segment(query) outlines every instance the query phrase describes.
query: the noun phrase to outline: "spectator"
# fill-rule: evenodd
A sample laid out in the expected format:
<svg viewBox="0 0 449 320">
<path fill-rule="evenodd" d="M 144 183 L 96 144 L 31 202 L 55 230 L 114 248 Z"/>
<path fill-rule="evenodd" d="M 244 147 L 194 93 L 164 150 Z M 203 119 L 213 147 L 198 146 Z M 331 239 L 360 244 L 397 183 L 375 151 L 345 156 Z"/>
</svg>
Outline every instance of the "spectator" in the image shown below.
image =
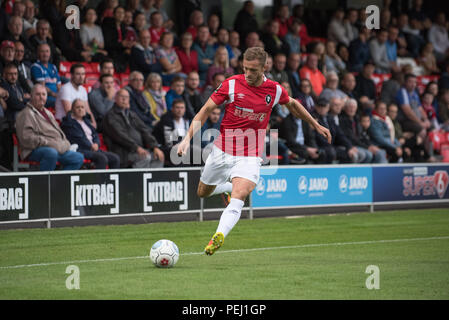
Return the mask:
<svg viewBox="0 0 449 320">
<path fill-rule="evenodd" d="M 92 106 L 92 112 L 95 118 L 97 125 L 97 131 L 102 133 L 103 129 L 102 122 L 107 112 L 113 107 L 115 95 L 117 91 L 114 85 L 114 79 L 112 75 L 106 73 L 100 76 L 100 87 L 92 90 L 88 95 L 88 101 L 90 106 Z"/>
<path fill-rule="evenodd" d="M 334 71 L 338 74 L 342 74 L 346 69 L 346 65 L 338 55 L 336 52 L 336 42 L 330 40 L 326 42 L 326 52 L 324 58 L 324 60 L 326 68 L 326 72 Z"/>
<path fill-rule="evenodd" d="M 66 6 L 65 1 L 57 0 L 39 0 L 39 14 L 50 23 L 51 26 L 58 26 L 63 19 L 64 21 L 64 17 Z"/>
<path fill-rule="evenodd" d="M 213 109 L 208 118 L 205 122 L 201 128 L 201 146 L 203 155 L 202 157 L 205 161 L 212 150 L 214 144 L 213 143 L 220 133 L 219 128 L 220 130 L 221 119 L 222 121 L 221 111 L 219 107 L 215 107 L 217 108 Z"/>
<path fill-rule="evenodd" d="M 398 22 L 398 28 L 405 38 L 407 43 L 407 49 L 411 54 L 413 58 L 417 58 L 419 54 L 419 50 L 425 41 L 421 35 L 420 26 L 420 22 L 415 18 L 410 19 L 410 25 L 408 22 L 409 20 L 408 15 L 403 13 L 399 15 Z"/>
<path fill-rule="evenodd" d="M 289 6 L 285 4 L 281 4 L 278 8 L 276 14 L 275 21 L 277 21 L 279 25 L 279 30 L 277 34 L 279 38 L 284 38 L 285 36 L 288 32 L 288 28 L 291 23 L 290 18 Z"/>
<path fill-rule="evenodd" d="M 23 88 L 24 88 L 25 92 L 30 93 L 33 85 L 33 82 L 31 76 L 31 69 L 30 71 L 31 63 L 23 61 L 25 48 L 21 42 L 15 42 L 15 47 L 14 62 L 16 65 L 18 69 L 19 75 L 19 82 Z"/>
<path fill-rule="evenodd" d="M 257 32 L 259 28 L 257 20 L 255 16 L 254 11 L 255 7 L 253 1 L 245 1 L 242 8 L 238 13 L 234 21 L 234 28 L 239 34 L 241 39 L 246 39 L 247 35 L 252 32 Z"/>
<path fill-rule="evenodd" d="M 360 30 L 358 38 L 352 41 L 351 42 L 348 49 L 349 53 L 348 70 L 351 72 L 361 72 L 365 63 L 369 61 L 370 57 L 370 48 L 368 44 L 368 41 L 370 37 L 370 29 L 366 28 L 366 26 L 362 26 Z"/>
<path fill-rule="evenodd" d="M 359 32 L 357 24 L 358 20 L 358 12 L 355 8 L 351 8 L 347 10 L 345 21 L 344 19 L 345 32 L 349 41 L 349 43 L 344 45 L 348 46 L 351 41 L 357 39 L 358 37 L 358 32 Z"/>
<path fill-rule="evenodd" d="M 424 71 L 423 75 L 429 75 L 441 73 L 437 65 L 436 59 L 434 54 L 433 53 L 433 47 L 432 43 L 428 42 L 421 49 L 421 51 L 420 56 L 418 60 L 421 66 L 423 67 Z"/>
<path fill-rule="evenodd" d="M 58 71 L 57 67 L 53 64 L 49 62 L 51 55 L 50 51 L 50 47 L 47 43 L 43 43 L 38 46 L 37 50 L 38 60 L 32 65 L 31 70 L 31 75 L 34 82 L 42 84 L 46 87 L 47 91 L 46 107 L 54 108 L 55 106 L 57 95 L 61 87 L 61 80 Z"/>
<path fill-rule="evenodd" d="M 226 79 L 224 74 L 222 73 L 217 73 L 213 75 L 212 82 L 211 84 L 206 86 L 201 96 L 203 101 L 207 101 L 212 94 L 221 84 Z"/>
<path fill-rule="evenodd" d="M 153 4 L 153 7 L 155 11 L 160 12 L 163 18 L 163 27 L 169 30 L 173 29 L 174 25 L 174 23 L 169 17 L 165 9 L 163 8 L 164 0 L 155 0 Z"/>
<path fill-rule="evenodd" d="M 285 54 L 283 53 L 279 53 L 274 56 L 273 63 L 273 68 L 271 72 L 272 77 L 273 75 L 273 80 L 280 83 L 283 82 L 288 82 L 289 78 L 286 69 L 285 71 L 287 59 Z"/>
<path fill-rule="evenodd" d="M 183 99 L 186 105 L 186 117 L 191 121 L 197 112 L 198 113 L 201 108 L 205 102 L 202 98 L 199 91 L 199 85 L 200 81 L 199 79 L 199 75 L 195 70 L 189 73 L 185 82 L 185 89 L 183 95 Z"/>
<path fill-rule="evenodd" d="M 356 86 L 356 81 L 355 77 L 352 73 L 348 72 L 345 72 L 342 77 L 341 82 L 340 88 L 343 93 L 350 98 L 355 99 L 354 90 Z"/>
<path fill-rule="evenodd" d="M 140 33 L 144 30 L 150 31 L 149 30 L 149 26 L 147 23 L 147 21 L 144 13 L 140 12 L 138 12 L 133 18 L 133 22 L 132 26 L 134 31 L 135 31 L 137 38 L 139 37 Z"/>
<path fill-rule="evenodd" d="M 393 63 L 393 65 L 396 65 L 397 61 L 397 49 L 398 45 L 397 44 L 399 33 L 399 31 L 397 27 L 392 25 L 393 26 L 389 26 L 388 31 L 388 35 L 387 39 L 385 43 L 387 55 L 387 57 L 390 63 Z"/>
<path fill-rule="evenodd" d="M 51 54 L 50 62 L 56 66 L 59 66 L 60 62 L 60 53 L 50 35 L 50 23 L 46 20 L 42 19 L 37 22 L 36 27 L 36 33 L 30 37 L 30 43 L 34 49 L 34 52 L 37 52 L 38 45 L 45 43 L 49 45 Z"/>
<path fill-rule="evenodd" d="M 437 61 L 441 61 L 445 59 L 444 58 L 449 56 L 449 38 L 447 28 L 446 17 L 444 12 L 439 12 L 436 16 L 435 22 L 430 29 L 428 33 L 428 39 L 432 44 L 434 48 Z"/>
<path fill-rule="evenodd" d="M 16 131 L 21 152 L 20 155 L 22 160 L 36 161 L 40 163 L 39 171 L 51 171 L 55 169 L 58 161 L 62 165 L 64 170 L 78 170 L 82 166 L 84 159 L 82 154 L 70 150 L 71 146 L 64 133 L 60 128 L 52 113 L 45 108 L 47 92 L 45 87 L 40 84 L 36 84 L 32 90 L 30 103 L 17 115 L 16 124 Z"/>
<path fill-rule="evenodd" d="M 160 64 L 161 64 L 163 72 L 162 73 L 163 85 L 169 85 L 172 79 L 177 76 L 180 76 L 185 78 L 185 74 L 182 73 L 182 66 L 174 48 L 173 47 L 174 36 L 171 32 L 167 32 L 161 35 L 160 42 L 160 46 L 156 50 L 156 55 Z"/>
<path fill-rule="evenodd" d="M 104 39 L 102 30 L 99 26 L 95 24 L 97 17 L 95 10 L 91 8 L 86 10 L 85 21 L 81 26 L 80 33 L 81 41 L 83 45 L 84 50 L 91 52 L 92 57 L 92 61 L 100 61 L 109 54 L 104 49 Z"/>
<path fill-rule="evenodd" d="M 312 85 L 313 91 L 316 95 L 320 95 L 326 82 L 325 77 L 317 67 L 318 65 L 318 58 L 316 54 L 309 54 L 306 61 L 306 65 L 300 69 L 300 75 L 301 79 L 305 78 L 309 79 Z"/>
<path fill-rule="evenodd" d="M 229 43 L 229 31 L 225 28 L 223 27 L 219 29 L 217 36 L 217 40 L 213 45 L 214 50 L 217 50 L 220 46 L 224 46 L 227 50 L 228 52 L 229 62 L 232 67 L 234 67 L 237 63 L 237 59 L 234 55 L 233 51 Z"/>
<path fill-rule="evenodd" d="M 430 123 L 430 127 L 429 130 L 439 130 L 440 126 L 437 117 L 437 113 L 432 104 L 434 97 L 432 93 L 428 91 L 424 92 L 421 98 L 422 103 L 422 107 Z"/>
<path fill-rule="evenodd" d="M 157 11 L 157 9 L 153 7 L 154 1 L 155 0 L 142 0 L 141 3 L 139 10 L 144 16 L 146 21 L 147 22 L 149 23 L 151 16 L 152 13 L 156 11 Z M 149 28 L 149 24 L 145 27 L 148 29 Z"/>
<path fill-rule="evenodd" d="M 25 11 L 23 17 L 23 29 L 25 33 L 27 38 L 29 38 L 36 33 L 36 28 L 38 20 L 35 16 L 36 12 L 35 6 L 32 0 L 27 0 L 23 2 L 25 6 Z"/>
<path fill-rule="evenodd" d="M 126 39 L 126 27 L 124 23 L 123 23 L 125 12 L 123 7 L 118 6 L 114 8 L 113 18 L 105 18 L 102 24 L 102 28 L 105 44 L 105 48 L 108 53 L 108 56 L 112 58 L 114 62 L 116 71 L 120 73 L 125 71 L 127 66 L 131 49 L 135 43 Z"/>
<path fill-rule="evenodd" d="M 72 104 L 71 112 L 66 115 L 61 123 L 61 128 L 65 134 L 70 143 L 78 145 L 77 151 L 83 154 L 84 159 L 91 160 L 94 164 L 96 169 L 106 169 L 107 165 L 111 169 L 116 169 L 120 167 L 120 160 L 119 156 L 111 152 L 100 150 L 100 140 L 99 135 L 86 116 L 85 103 L 81 100 L 75 99 Z"/>
<path fill-rule="evenodd" d="M 55 106 L 56 113 L 55 115 L 56 119 L 61 120 L 71 108 L 72 102 L 77 98 L 83 101 L 86 105 L 86 110 L 94 127 L 97 127 L 96 121 L 88 103 L 88 99 L 87 92 L 83 85 L 85 81 L 85 67 L 81 64 L 73 64 L 70 69 L 71 77 L 69 82 L 61 86 L 56 99 Z"/>
<path fill-rule="evenodd" d="M 170 111 L 172 106 L 173 101 L 177 99 L 182 99 L 182 95 L 185 89 L 185 79 L 181 77 L 177 76 L 178 77 L 173 78 L 170 88 L 170 90 L 168 91 L 166 96 L 167 110 Z"/>
<path fill-rule="evenodd" d="M 384 29 L 377 32 L 376 38 L 370 41 L 369 45 L 370 49 L 370 54 L 373 59 L 375 66 L 375 73 L 389 73 L 392 68 L 396 68 L 395 62 L 390 61 L 387 54 L 387 48 L 386 43 L 388 36 L 388 31 Z"/>
<path fill-rule="evenodd" d="M 18 81 L 18 72 L 17 68 L 14 63 L 9 63 L 4 67 L 3 72 L 3 79 L 0 78 L 0 86 L 8 92 L 7 98 L 4 99 L 7 107 L 4 113 L 4 115 L 9 122 L 14 126 L 15 119 L 18 112 L 24 109 L 26 105 L 30 98 L 29 94 L 25 92 Z"/>
<path fill-rule="evenodd" d="M 374 72 L 374 68 L 375 68 L 374 64 L 369 61 L 364 65 L 361 73 L 356 76 L 356 86 L 354 90 L 354 94 L 357 100 L 363 103 L 367 102 L 373 104 L 375 100 L 376 96 L 376 90 L 374 81 L 372 80 L 372 76 Z"/>
<path fill-rule="evenodd" d="M 185 31 L 181 37 L 181 46 L 176 48 L 176 53 L 180 61 L 182 67 L 181 72 L 187 74 L 193 71 L 199 71 L 198 60 L 198 54 L 196 50 L 192 49 L 193 42 L 193 38 L 191 34 Z"/>
<path fill-rule="evenodd" d="M 242 50 L 243 52 L 247 50 L 246 49 L 253 47 L 257 47 L 257 46 L 261 47 L 265 47 L 265 44 L 261 41 L 258 33 L 256 32 L 251 32 L 246 36 L 245 41 L 245 45 Z M 268 55 L 272 56 L 271 54 Z"/>
<path fill-rule="evenodd" d="M 312 38 L 309 36 L 308 31 L 305 21 L 304 12 L 304 6 L 300 4 L 298 4 L 293 7 L 291 20 L 292 19 L 298 19 L 300 23 L 299 38 L 300 36 L 301 42 L 301 48 L 302 52 L 306 52 L 307 46 L 308 44 L 312 42 Z"/>
<path fill-rule="evenodd" d="M 292 96 L 293 98 L 297 98 L 299 97 L 300 89 L 300 83 L 301 83 L 299 75 L 300 58 L 300 54 L 298 53 L 293 52 L 289 54 L 287 61 L 287 67 L 286 71 L 288 79 L 289 84 L 292 91 Z"/>
<path fill-rule="evenodd" d="M 382 83 L 382 87 L 380 95 L 380 100 L 389 105 L 396 102 L 396 97 L 397 93 L 403 84 L 404 76 L 402 72 L 395 72 L 393 71 L 390 79 Z"/>
<path fill-rule="evenodd" d="M 439 119 L 438 112 L 438 104 L 439 90 L 438 83 L 435 81 L 430 81 L 426 86 L 424 92 L 428 92 L 432 94 L 434 98 L 433 97 L 432 105 L 435 110 L 437 114 L 437 118 Z"/>
<path fill-rule="evenodd" d="M 157 59 L 156 54 L 154 50 L 150 44 L 151 40 L 151 36 L 149 30 L 142 30 L 139 35 L 139 42 L 135 44 L 131 50 L 131 57 L 129 66 L 131 71 L 138 71 L 142 72 L 145 79 L 151 73 L 155 72 L 159 73 L 162 72 L 162 67 Z"/>
<path fill-rule="evenodd" d="M 402 162 L 402 156 L 403 152 L 400 144 L 398 140 L 394 138 L 394 125 L 391 119 L 388 117 L 386 104 L 380 101 L 379 100 L 376 104 L 375 110 L 373 112 L 372 122 L 369 131 L 371 136 L 376 145 L 386 150 L 386 151 L 391 158 L 392 162 Z"/>
<path fill-rule="evenodd" d="M 299 32 L 301 28 L 301 22 L 297 19 L 293 19 L 288 29 L 288 31 L 284 38 L 284 41 L 288 44 L 289 48 L 289 52 L 290 54 L 295 53 L 300 54 L 301 52 L 301 39 L 299 35 Z"/>
<path fill-rule="evenodd" d="M 242 54 L 242 52 L 239 47 L 240 47 L 240 37 L 239 33 L 235 31 L 231 31 L 229 34 L 229 44 L 233 53 L 235 59 L 238 61 L 238 60 Z M 236 65 L 232 65 L 232 61 L 231 64 L 235 69 Z"/>
<path fill-rule="evenodd" d="M 139 12 L 140 0 L 126 0 L 126 5 L 125 9 L 131 13 L 131 17 Z"/>
<path fill-rule="evenodd" d="M 130 110 L 137 114 L 142 121 L 151 129 L 154 127 L 156 121 L 151 112 L 150 106 L 145 98 L 143 94 L 143 90 L 144 78 L 142 73 L 138 71 L 132 71 L 129 77 L 129 84 L 125 88 L 129 94 L 129 98 Z"/>
<path fill-rule="evenodd" d="M 449 89 L 443 89 L 441 92 L 438 107 L 439 105 L 439 118 L 442 124 L 443 129 L 447 132 L 449 132 Z"/>
<path fill-rule="evenodd" d="M 409 131 L 420 137 L 424 140 L 426 134 L 426 130 L 430 128 L 430 123 L 428 120 L 423 108 L 422 108 L 420 99 L 417 90 L 416 91 L 417 81 L 416 77 L 412 74 L 407 74 L 404 78 L 404 85 L 397 93 L 396 97 L 399 108 L 399 113 L 398 118 L 404 131 Z"/>
<path fill-rule="evenodd" d="M 334 12 L 334 13 L 333 17 L 330 22 L 328 27 L 328 31 L 327 34 L 329 39 L 338 43 L 340 42 L 346 45 L 347 46 L 349 46 L 351 40 L 349 36 L 345 27 L 344 19 L 344 15 L 345 13 L 343 9 L 339 8 Z"/>
<path fill-rule="evenodd" d="M 97 13 L 100 18 L 100 22 L 103 23 L 106 17 L 107 18 L 113 18 L 114 16 L 114 9 L 119 6 L 119 1 L 117 0 L 103 0 L 97 5 L 96 9 Z"/>
<path fill-rule="evenodd" d="M 267 54 L 266 64 L 264 68 L 264 74 L 268 79 L 273 80 L 274 78 L 272 73 L 273 69 L 273 59 L 271 55 Z M 241 74 L 245 73 L 244 72 L 243 69 L 243 65 L 240 72 L 236 72 L 236 74 L 242 73 Z M 243 63 L 243 56 L 241 56 L 241 61 L 239 61 L 239 66 L 240 64 L 242 65 Z"/>
<path fill-rule="evenodd" d="M 162 147 L 161 148 L 164 153 L 166 159 L 170 159 L 170 165 L 173 166 L 175 165 L 171 160 L 170 156 L 172 147 L 178 143 L 181 142 L 189 130 L 190 122 L 185 116 L 185 102 L 181 99 L 174 99 L 171 110 L 163 115 L 153 131 L 155 137 L 159 143 Z"/>
<path fill-rule="evenodd" d="M 151 168 L 162 167 L 164 162 L 164 153 L 159 149 L 159 145 L 149 129 L 136 113 L 130 110 L 129 97 L 129 92 L 125 89 L 120 89 L 115 96 L 115 103 L 111 109 L 106 115 L 103 123 L 104 139 L 109 151 L 113 152 L 120 156 L 121 167 L 145 168 Z"/>
<path fill-rule="evenodd" d="M 329 164 L 336 160 L 337 156 L 336 152 L 336 148 L 334 146 L 336 139 L 341 139 L 341 134 L 339 135 L 336 134 L 336 130 L 338 129 L 333 121 L 331 123 L 328 119 L 329 103 L 321 99 L 319 99 L 315 105 L 313 115 L 319 123 L 319 124 L 324 126 L 330 130 L 332 129 L 331 133 L 332 139 L 332 143 L 330 144 L 324 139 L 319 138 L 319 136 L 316 136 L 316 140 L 319 152 L 323 154 L 324 163 Z"/>
<path fill-rule="evenodd" d="M 35 61 L 35 54 L 31 45 L 26 37 L 22 35 L 23 31 L 23 19 L 18 16 L 12 16 L 8 22 L 8 32 L 3 36 L 3 40 L 8 40 L 13 42 L 20 41 L 24 46 L 26 50 L 24 59 L 28 61 Z"/>
<path fill-rule="evenodd" d="M 322 151 L 320 154 L 315 138 L 316 134 L 312 129 L 307 122 L 295 117 L 291 113 L 286 117 L 284 118 L 280 127 L 279 136 L 285 140 L 286 145 L 291 152 L 298 156 L 297 163 L 298 160 L 308 161 L 318 163 L 323 163 L 325 154 Z"/>
<path fill-rule="evenodd" d="M 363 130 L 357 115 L 357 101 L 354 99 L 348 99 L 345 104 L 343 112 L 340 117 L 340 124 L 343 132 L 347 138 L 351 141 L 352 145 L 356 147 L 357 151 L 355 159 L 354 159 L 356 163 L 388 163 L 385 150 L 378 147 L 373 144 L 370 139 L 363 135 Z"/>
<path fill-rule="evenodd" d="M 200 79 L 202 84 L 206 81 L 206 78 L 209 67 L 212 65 L 215 53 L 213 46 L 208 43 L 209 36 L 210 36 L 208 27 L 204 25 L 198 28 L 198 36 L 192 48 L 192 49 L 196 51 L 198 55 L 198 62 Z"/>
<path fill-rule="evenodd" d="M 213 13 L 214 14 L 209 15 L 209 17 L 207 21 L 207 25 L 209 29 L 210 35 L 210 43 L 213 44 L 217 42 L 218 38 L 218 32 L 220 28 L 220 19 L 218 15 Z"/>
<path fill-rule="evenodd" d="M 134 43 L 138 40 L 138 32 L 135 28 L 134 30 L 133 21 L 133 13 L 130 9 L 125 9 L 125 13 L 123 22 L 125 26 L 125 39 Z"/>
<path fill-rule="evenodd" d="M 101 61 L 99 66 L 100 68 L 100 78 L 102 74 L 106 74 L 110 75 L 115 78 L 114 79 L 114 87 L 117 92 L 120 88 L 120 81 L 114 76 L 115 72 L 114 63 L 112 59 L 108 57 Z M 99 79 L 92 87 L 92 89 L 96 89 L 100 87 L 101 86 L 101 82 Z"/>
<path fill-rule="evenodd" d="M 15 62 L 14 61 L 15 55 L 15 47 L 14 42 L 6 40 L 1 41 L 0 50 L 0 73 L 3 73 L 3 68 L 6 64 Z"/>
<path fill-rule="evenodd" d="M 315 95 L 312 90 L 312 86 L 310 80 L 308 79 L 301 79 L 300 89 L 299 92 L 298 99 L 302 105 L 306 108 L 309 113 L 313 113 L 315 103 L 313 97 Z"/>
<path fill-rule="evenodd" d="M 144 97 L 150 108 L 151 113 L 153 117 L 157 121 L 159 121 L 161 116 L 167 112 L 167 107 L 165 97 L 166 93 L 162 87 L 162 79 L 160 75 L 156 73 L 150 73 L 146 80 L 145 84 L 145 88 L 143 92 Z"/>
<path fill-rule="evenodd" d="M 371 150 L 379 150 L 376 154 L 374 158 L 375 158 L 374 163 L 388 163 L 387 154 L 386 150 L 377 146 L 375 142 L 374 142 L 370 131 L 372 119 L 371 115 L 366 114 L 362 114 L 360 117 L 360 123 L 361 131 L 360 138 L 361 142 L 367 145 L 371 146 Z"/>
<path fill-rule="evenodd" d="M 161 13 L 157 11 L 154 11 L 151 15 L 150 21 L 150 25 L 151 25 L 149 29 L 151 36 L 151 44 L 154 49 L 156 49 L 159 45 L 161 36 L 166 32 L 170 32 L 164 27 L 163 26 L 163 17 Z"/>
<path fill-rule="evenodd" d="M 198 31 L 198 28 L 204 23 L 204 19 L 203 12 L 199 9 L 195 9 L 190 15 L 190 19 L 189 17 L 190 24 L 186 31 L 190 33 L 191 34 L 193 39 L 196 39 Z"/>
<path fill-rule="evenodd" d="M 227 47 L 222 46 L 218 47 L 215 53 L 213 64 L 210 66 L 208 71 L 206 81 L 206 85 L 211 83 L 212 79 L 212 76 L 216 73 L 221 72 L 219 73 L 224 73 L 226 78 L 231 77 L 234 73 L 234 71 L 229 62 L 228 52 L 226 48 Z"/>
<path fill-rule="evenodd" d="M 348 97 L 347 96 L 344 92 L 339 89 L 338 88 L 339 79 L 337 73 L 333 71 L 327 73 L 326 78 L 326 86 L 321 93 L 319 97 L 320 98 L 325 100 L 329 102 L 333 98 L 338 98 L 344 100 Z"/>
<path fill-rule="evenodd" d="M 325 46 L 323 42 L 319 41 L 317 42 L 315 42 L 313 48 L 312 53 L 316 54 L 318 58 L 318 64 L 317 66 L 320 71 L 324 74 L 326 74 L 327 70 L 326 71 L 325 56 Z"/>
<path fill-rule="evenodd" d="M 279 31 L 279 22 L 275 20 L 270 20 L 265 26 L 265 30 L 261 37 L 261 39 L 265 46 L 265 51 L 274 57 L 276 54 L 281 53 L 288 54 L 290 50 L 288 44 L 281 39 L 278 35 Z"/>
</svg>

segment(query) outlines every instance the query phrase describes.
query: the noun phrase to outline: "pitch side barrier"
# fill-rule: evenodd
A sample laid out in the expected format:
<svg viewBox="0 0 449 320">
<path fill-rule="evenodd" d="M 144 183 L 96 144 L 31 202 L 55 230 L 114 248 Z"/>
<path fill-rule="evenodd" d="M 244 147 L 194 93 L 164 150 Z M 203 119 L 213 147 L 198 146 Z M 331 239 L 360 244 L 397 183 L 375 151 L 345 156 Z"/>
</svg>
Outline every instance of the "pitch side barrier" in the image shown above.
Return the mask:
<svg viewBox="0 0 449 320">
<path fill-rule="evenodd" d="M 1 173 L 0 178 L 0 224 L 11 224 L 33 222 L 43 222 L 41 226 L 51 227 L 52 221 L 141 216 L 184 214 L 188 213 L 196 215 L 201 222 L 206 212 L 222 212 L 223 206 L 220 197 L 201 199 L 197 197 L 196 190 L 201 172 L 201 167 L 179 168 L 100 170 Z M 252 220 L 256 210 L 348 206 L 369 206 L 373 210 L 375 205 L 393 205 L 421 203 L 428 203 L 438 206 L 449 203 L 449 164 L 409 164 L 391 165 L 351 165 L 262 167 L 260 180 L 247 202 L 244 209 Z"/>
</svg>

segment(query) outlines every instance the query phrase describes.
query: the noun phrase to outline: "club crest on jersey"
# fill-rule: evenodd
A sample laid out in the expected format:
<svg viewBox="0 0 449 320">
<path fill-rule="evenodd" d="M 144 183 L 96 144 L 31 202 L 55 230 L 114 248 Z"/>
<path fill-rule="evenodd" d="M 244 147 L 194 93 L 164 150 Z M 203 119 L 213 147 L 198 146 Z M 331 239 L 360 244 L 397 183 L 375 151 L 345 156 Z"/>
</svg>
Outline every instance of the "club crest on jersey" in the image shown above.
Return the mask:
<svg viewBox="0 0 449 320">
<path fill-rule="evenodd" d="M 271 95 L 269 93 L 267 96 L 266 94 L 265 100 L 267 104 L 268 105 L 269 105 L 272 99 Z"/>
</svg>

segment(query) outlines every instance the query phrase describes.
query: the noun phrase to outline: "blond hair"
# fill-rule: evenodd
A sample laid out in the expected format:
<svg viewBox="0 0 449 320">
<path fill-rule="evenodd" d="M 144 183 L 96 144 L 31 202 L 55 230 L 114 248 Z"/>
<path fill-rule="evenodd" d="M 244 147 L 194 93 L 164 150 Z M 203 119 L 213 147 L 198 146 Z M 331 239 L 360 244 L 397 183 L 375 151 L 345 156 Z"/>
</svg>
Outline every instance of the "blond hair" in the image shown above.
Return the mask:
<svg viewBox="0 0 449 320">
<path fill-rule="evenodd" d="M 246 50 L 243 56 L 245 60 L 250 61 L 258 60 L 261 64 L 263 66 L 265 66 L 267 59 L 267 53 L 263 48 L 259 47 L 251 47 Z"/>
</svg>

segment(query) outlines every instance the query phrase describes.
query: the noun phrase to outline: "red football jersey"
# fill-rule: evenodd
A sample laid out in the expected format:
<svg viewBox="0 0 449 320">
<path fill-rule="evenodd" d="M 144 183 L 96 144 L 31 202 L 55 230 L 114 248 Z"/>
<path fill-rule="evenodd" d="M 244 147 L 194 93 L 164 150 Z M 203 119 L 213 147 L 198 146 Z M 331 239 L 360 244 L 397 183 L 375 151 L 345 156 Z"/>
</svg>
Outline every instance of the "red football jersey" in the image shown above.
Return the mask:
<svg viewBox="0 0 449 320">
<path fill-rule="evenodd" d="M 258 87 L 251 86 L 247 83 L 243 74 L 239 74 L 231 77 L 225 80 L 215 91 L 210 98 L 218 105 L 222 104 L 226 102 L 225 113 L 220 126 L 220 135 L 215 141 L 215 145 L 225 152 L 237 156 L 256 156 L 261 157 L 264 148 L 266 131 L 272 109 L 277 104 L 286 104 L 289 100 L 288 92 L 278 83 L 268 79 L 264 75 L 264 82 Z"/>
</svg>

